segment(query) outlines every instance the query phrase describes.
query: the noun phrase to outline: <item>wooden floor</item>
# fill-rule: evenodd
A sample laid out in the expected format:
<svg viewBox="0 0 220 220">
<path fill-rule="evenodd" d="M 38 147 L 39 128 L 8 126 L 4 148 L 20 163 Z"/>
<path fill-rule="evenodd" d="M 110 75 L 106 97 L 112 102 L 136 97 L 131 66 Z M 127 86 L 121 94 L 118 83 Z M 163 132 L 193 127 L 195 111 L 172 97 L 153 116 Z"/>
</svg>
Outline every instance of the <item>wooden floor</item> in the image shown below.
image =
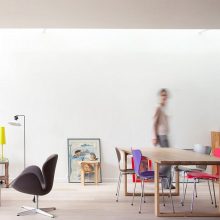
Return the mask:
<svg viewBox="0 0 220 220">
<path fill-rule="evenodd" d="M 124 197 L 123 192 L 121 192 L 120 198 L 118 203 L 115 202 L 115 195 L 116 183 L 102 183 L 97 186 L 92 184 L 83 186 L 80 184 L 56 183 L 51 193 L 46 196 L 40 198 L 40 207 L 49 207 L 54 206 L 58 209 L 54 212 L 56 219 L 65 220 L 102 220 L 130 220 L 163 219 L 195 219 L 193 220 L 202 219 L 220 219 L 218 218 L 206 218 L 204 217 L 200 218 L 196 217 L 180 218 L 160 218 L 154 216 L 154 197 L 146 197 L 147 202 L 143 205 L 142 214 L 138 214 L 139 202 L 139 197 L 135 198 L 135 202 L 134 207 L 130 205 L 131 201 L 131 197 Z M 17 192 L 12 189 L 8 189 L 2 188 L 2 205 L 0 208 L 0 220 L 21 220 L 50 219 L 50 218 L 39 215 L 17 217 L 16 213 L 22 210 L 19 207 L 23 205 L 30 206 L 35 206 L 32 202 L 32 196 L 27 195 Z M 214 212 L 217 210 L 211 205 L 207 184 L 203 183 L 198 183 L 198 193 L 199 195 L 195 202 L 195 210 L 210 210 Z M 191 183 L 188 190 L 186 203 L 183 208 L 179 203 L 179 197 L 174 198 L 176 210 L 188 210 L 190 206 L 192 187 Z M 161 203 L 161 209 L 165 211 L 167 210 L 171 210 L 170 200 L 166 197 L 166 207 L 164 208 Z M 153 184 L 148 182 L 146 191 L 153 191 Z M 131 184 L 128 189 L 132 192 L 133 185 Z M 121 190 L 123 190 L 123 186 L 121 186 Z M 216 193 L 218 196 L 218 191 Z"/>
</svg>

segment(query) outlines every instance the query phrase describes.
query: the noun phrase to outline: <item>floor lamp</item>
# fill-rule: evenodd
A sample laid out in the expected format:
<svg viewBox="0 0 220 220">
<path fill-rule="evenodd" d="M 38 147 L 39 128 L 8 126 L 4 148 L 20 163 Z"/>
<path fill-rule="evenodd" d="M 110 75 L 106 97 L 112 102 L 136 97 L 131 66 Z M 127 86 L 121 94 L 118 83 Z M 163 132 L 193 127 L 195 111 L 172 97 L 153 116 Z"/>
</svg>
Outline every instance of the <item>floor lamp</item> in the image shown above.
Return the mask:
<svg viewBox="0 0 220 220">
<path fill-rule="evenodd" d="M 24 169 L 26 166 L 26 148 L 25 133 L 25 115 L 15 115 L 14 117 L 14 121 L 8 123 L 11 125 L 16 126 L 21 126 L 21 125 L 18 121 L 18 120 L 21 116 L 23 119 L 24 136 Z"/>
</svg>

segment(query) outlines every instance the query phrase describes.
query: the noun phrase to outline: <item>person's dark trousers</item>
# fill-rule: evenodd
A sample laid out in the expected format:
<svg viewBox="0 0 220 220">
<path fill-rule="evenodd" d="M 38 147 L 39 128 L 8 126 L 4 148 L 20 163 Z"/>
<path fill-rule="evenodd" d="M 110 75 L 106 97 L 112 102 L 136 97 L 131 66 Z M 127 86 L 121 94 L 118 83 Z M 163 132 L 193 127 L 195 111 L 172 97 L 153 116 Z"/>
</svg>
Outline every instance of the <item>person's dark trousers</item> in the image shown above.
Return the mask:
<svg viewBox="0 0 220 220">
<path fill-rule="evenodd" d="M 162 165 L 160 166 L 160 170 L 159 172 L 163 175 L 167 176 L 168 182 L 168 184 L 166 180 L 167 179 L 162 179 L 162 184 L 165 189 L 168 189 L 172 183 L 172 179 L 171 166 L 169 165 Z M 164 148 L 168 148 L 169 146 L 169 142 L 167 136 L 168 135 L 158 135 L 158 143 L 160 147 Z"/>
</svg>

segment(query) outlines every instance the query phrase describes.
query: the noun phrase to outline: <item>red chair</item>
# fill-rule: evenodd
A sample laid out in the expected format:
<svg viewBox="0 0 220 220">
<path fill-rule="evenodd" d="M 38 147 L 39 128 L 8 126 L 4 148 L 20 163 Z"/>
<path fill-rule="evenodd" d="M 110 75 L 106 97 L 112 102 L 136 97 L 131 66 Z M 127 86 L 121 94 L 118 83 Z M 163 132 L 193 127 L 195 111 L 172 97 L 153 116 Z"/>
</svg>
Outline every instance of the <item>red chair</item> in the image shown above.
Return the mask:
<svg viewBox="0 0 220 220">
<path fill-rule="evenodd" d="M 143 168 L 144 170 L 148 169 L 146 170 L 151 170 L 153 169 L 152 162 L 152 161 L 147 158 L 148 157 L 142 156 L 141 160 L 142 168 L 140 167 L 141 172 Z M 136 182 L 140 182 L 142 181 L 138 178 L 137 178 L 136 174 L 133 174 L 132 176 L 132 180 L 134 183 Z M 134 161 L 133 156 L 131 159 L 132 169 L 134 169 Z M 151 179 L 149 180 L 143 180 L 146 182 L 153 182 L 155 181 Z"/>
<path fill-rule="evenodd" d="M 211 199 L 211 203 L 213 204 L 213 200 L 211 190 L 209 181 L 212 181 L 213 191 L 214 197 L 215 207 L 217 207 L 216 201 L 216 197 L 215 192 L 214 182 L 219 179 L 219 166 L 217 166 L 217 173 L 214 175 L 208 173 L 196 171 L 192 172 L 188 172 L 186 176 L 187 177 L 187 181 L 186 185 L 188 183 L 188 179 L 193 179 L 194 181 L 194 186 L 192 198 L 191 207 L 191 212 L 193 211 L 194 199 L 195 199 L 196 185 L 197 180 L 203 179 L 201 180 L 206 180 L 208 181 L 208 185 Z M 213 156 L 218 157 L 220 158 L 220 148 L 216 148 L 215 150 L 214 148 Z M 186 193 L 186 189 L 185 187 L 185 191 Z M 184 197 L 185 199 L 185 194 Z M 187 188 L 187 185 L 186 186 Z"/>
</svg>

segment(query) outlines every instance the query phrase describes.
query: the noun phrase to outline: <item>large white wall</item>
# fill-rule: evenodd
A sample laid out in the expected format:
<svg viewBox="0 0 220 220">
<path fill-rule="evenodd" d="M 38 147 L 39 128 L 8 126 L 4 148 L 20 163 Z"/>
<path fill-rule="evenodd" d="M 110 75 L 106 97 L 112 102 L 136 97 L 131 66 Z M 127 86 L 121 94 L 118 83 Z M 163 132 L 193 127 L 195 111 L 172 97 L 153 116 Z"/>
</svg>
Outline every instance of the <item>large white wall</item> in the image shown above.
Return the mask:
<svg viewBox="0 0 220 220">
<path fill-rule="evenodd" d="M 23 132 L 22 127 L 13 127 L 7 124 L 15 114 L 26 114 L 27 164 L 42 164 L 48 155 L 55 152 L 59 154 L 59 160 L 56 175 L 56 181 L 67 181 L 67 138 L 101 138 L 103 178 L 108 181 L 117 176 L 116 160 L 114 146 L 140 147 L 151 146 L 151 132 L 153 111 L 157 103 L 157 91 L 162 87 L 170 88 L 171 96 L 169 101 L 168 112 L 170 118 L 171 132 L 170 137 L 172 146 L 179 147 L 191 147 L 194 143 L 210 144 L 210 130 L 220 130 L 220 66 L 219 62 L 220 54 L 220 31 L 216 30 L 203 31 L 199 30 L 74 30 L 67 29 L 53 30 L 31 29 L 20 30 L 1 29 L 0 34 L 0 125 L 6 126 L 7 143 L 5 147 L 5 154 L 10 160 L 10 178 L 14 177 L 22 170 L 23 162 Z"/>
</svg>

